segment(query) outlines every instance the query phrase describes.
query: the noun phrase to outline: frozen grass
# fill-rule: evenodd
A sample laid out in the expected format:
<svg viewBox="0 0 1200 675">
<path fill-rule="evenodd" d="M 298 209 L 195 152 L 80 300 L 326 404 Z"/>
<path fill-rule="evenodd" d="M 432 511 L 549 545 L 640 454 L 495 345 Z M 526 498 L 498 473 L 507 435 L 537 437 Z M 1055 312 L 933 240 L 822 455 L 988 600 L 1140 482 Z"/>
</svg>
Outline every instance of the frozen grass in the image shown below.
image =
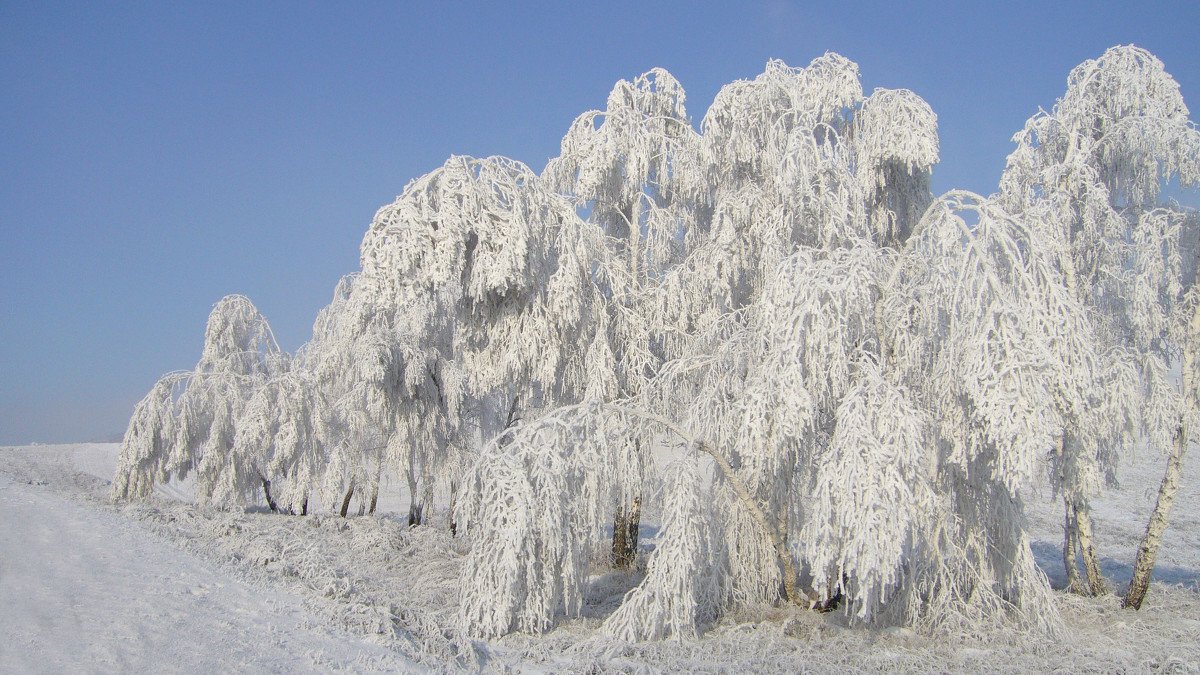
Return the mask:
<svg viewBox="0 0 1200 675">
<path fill-rule="evenodd" d="M 1141 612 L 1122 611 L 1117 596 L 1089 599 L 1058 592 L 1054 596 L 1066 630 L 1055 639 L 1004 627 L 924 636 L 906 628 L 872 629 L 848 628 L 844 615 L 765 607 L 729 615 L 695 642 L 624 643 L 595 630 L 642 573 L 595 568 L 582 618 L 564 621 L 546 636 L 512 635 L 489 641 L 467 639 L 456 624 L 457 577 L 468 543 L 450 536 L 441 512 L 426 526 L 410 528 L 391 514 L 343 519 L 324 513 L 301 518 L 253 510 L 243 513 L 196 507 L 157 493 L 149 502 L 112 506 L 107 499 L 107 481 L 99 477 L 116 447 L 87 445 L 0 449 L 0 471 L 68 497 L 92 509 L 114 512 L 201 559 L 216 562 L 255 588 L 280 588 L 300 597 L 316 619 L 435 671 L 601 672 L 1119 672 L 1200 672 L 1200 497 L 1200 473 L 1192 456 L 1185 465 L 1185 481 L 1160 558 L 1160 577 L 1173 583 L 1155 582 Z M 1161 475 L 1160 459 L 1143 454 L 1125 467 L 1124 487 L 1095 502 L 1098 545 L 1113 587 L 1124 584 Z M 1039 564 L 1061 585 L 1061 508 L 1046 494 L 1034 494 L 1027 504 Z"/>
</svg>

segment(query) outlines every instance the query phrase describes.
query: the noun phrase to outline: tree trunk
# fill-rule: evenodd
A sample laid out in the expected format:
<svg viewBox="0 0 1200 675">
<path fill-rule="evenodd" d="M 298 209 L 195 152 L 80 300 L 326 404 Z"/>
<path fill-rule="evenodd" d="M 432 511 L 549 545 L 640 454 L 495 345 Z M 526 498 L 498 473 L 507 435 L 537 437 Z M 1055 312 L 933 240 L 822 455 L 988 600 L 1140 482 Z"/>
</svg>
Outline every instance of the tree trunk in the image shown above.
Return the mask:
<svg viewBox="0 0 1200 675">
<path fill-rule="evenodd" d="M 640 513 L 641 496 L 637 496 L 634 500 L 628 512 L 618 505 L 614 522 L 611 559 L 614 568 L 623 569 L 630 567 L 636 558 L 639 539 Z"/>
<path fill-rule="evenodd" d="M 783 581 L 785 596 L 792 604 L 802 605 L 799 592 L 796 586 L 797 576 L 793 560 L 787 545 L 786 532 L 779 522 L 767 515 L 750 494 L 725 457 L 701 441 L 693 441 L 698 448 L 712 456 L 722 473 L 730 483 L 741 502 L 770 539 L 783 570 Z M 819 599 L 810 597 L 808 604 L 810 608 L 816 607 Z"/>
<path fill-rule="evenodd" d="M 374 479 L 370 496 L 369 508 L 368 513 L 373 516 L 376 510 L 378 496 L 380 488 L 382 473 L 383 463 L 382 461 L 378 464 L 376 475 Z"/>
<path fill-rule="evenodd" d="M 1159 547 L 1167 526 L 1171 508 L 1181 480 L 1183 459 L 1188 445 L 1188 429 L 1185 421 L 1187 414 L 1196 410 L 1197 404 L 1195 385 L 1196 377 L 1197 349 L 1200 344 L 1200 304 L 1193 311 L 1183 345 L 1181 357 L 1181 388 L 1187 412 L 1177 428 L 1172 448 L 1153 512 L 1137 556 L 1133 576 L 1121 605 L 1126 608 L 1140 609 L 1149 585 Z"/>
<path fill-rule="evenodd" d="M 640 511 L 641 495 L 634 497 L 633 504 L 626 505 L 623 500 L 619 500 L 614 521 L 611 552 L 611 562 L 613 567 L 617 569 L 626 569 L 631 566 L 636 558 L 639 542 Z M 640 441 L 634 441 L 635 454 L 640 453 L 641 448 Z"/>
<path fill-rule="evenodd" d="M 1077 528 L 1074 508 L 1068 497 L 1064 495 L 1063 500 L 1066 511 L 1064 529 L 1063 559 L 1067 577 L 1067 589 L 1074 593 L 1083 594 L 1083 587 L 1080 581 L 1078 571 L 1078 564 L 1076 552 L 1077 544 Z"/>
<path fill-rule="evenodd" d="M 417 481 L 410 461 L 410 468 L 408 481 L 410 498 L 410 506 L 408 520 L 409 526 L 413 526 L 420 525 L 422 521 L 422 507 L 419 501 L 417 493 Z"/>
<path fill-rule="evenodd" d="M 626 522 L 623 510 L 618 501 L 613 528 L 611 550 L 611 563 L 613 567 L 620 568 L 624 566 L 621 563 L 625 552 L 627 548 L 626 538 L 627 530 Z"/>
<path fill-rule="evenodd" d="M 271 495 L 270 488 L 270 481 L 266 479 L 260 472 L 259 476 L 262 483 L 266 501 L 269 507 L 272 512 L 277 512 L 277 506 Z"/>
<path fill-rule="evenodd" d="M 432 518 L 435 509 L 434 504 L 434 479 L 427 470 L 423 476 L 423 484 L 421 505 L 420 512 L 423 521 L 425 512 L 427 510 Z"/>
<path fill-rule="evenodd" d="M 346 493 L 341 506 L 340 512 L 340 516 L 344 518 L 346 517 L 354 489 L 353 483 L 352 482 Z"/>
<path fill-rule="evenodd" d="M 1187 429 L 1182 424 L 1176 433 L 1174 446 L 1168 460 L 1166 471 L 1159 491 L 1155 506 L 1142 543 L 1139 549 L 1132 578 L 1122 604 L 1124 608 L 1140 609 L 1150 582 L 1158 549 L 1167 526 L 1171 508 L 1179 486 L 1182 470 L 1182 463 L 1187 444 Z"/>
<path fill-rule="evenodd" d="M 457 486 L 456 482 L 452 480 L 450 483 L 449 488 L 450 493 L 449 496 L 450 503 L 449 508 L 449 530 L 452 537 L 456 536 L 457 530 L 457 526 L 455 518 Z"/>
<path fill-rule="evenodd" d="M 1095 549 L 1092 523 L 1087 505 L 1079 502 L 1072 501 L 1064 495 L 1064 504 L 1066 511 L 1066 517 L 1064 547 L 1064 563 L 1067 569 L 1069 591 L 1082 595 L 1099 596 L 1109 593 L 1106 581 L 1103 576 Z M 1078 575 L 1076 551 L 1082 555 L 1088 582 L 1085 588 Z"/>
<path fill-rule="evenodd" d="M 306 516 L 308 508 L 308 497 L 306 496 L 303 501 L 302 506 L 301 512 L 300 516 Z"/>
<path fill-rule="evenodd" d="M 1084 504 L 1076 503 L 1074 507 L 1077 530 L 1077 541 L 1083 557 L 1090 593 L 1094 596 L 1100 596 L 1107 595 L 1109 591 L 1104 577 L 1101 571 L 1094 545 L 1093 529 L 1088 506 Z"/>
</svg>

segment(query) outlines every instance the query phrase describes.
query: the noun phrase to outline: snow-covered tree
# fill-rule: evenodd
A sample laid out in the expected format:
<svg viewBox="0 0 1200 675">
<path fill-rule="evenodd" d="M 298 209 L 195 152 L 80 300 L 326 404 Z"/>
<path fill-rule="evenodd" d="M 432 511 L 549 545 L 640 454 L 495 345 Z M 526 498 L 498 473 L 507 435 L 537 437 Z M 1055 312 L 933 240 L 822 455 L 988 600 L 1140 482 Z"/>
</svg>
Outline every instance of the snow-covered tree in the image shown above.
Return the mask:
<svg viewBox="0 0 1200 675">
<path fill-rule="evenodd" d="M 569 200 L 543 188 L 537 175 L 521 164 L 504 158 L 451 157 L 441 168 L 413 181 L 396 201 L 378 212 L 361 245 L 362 270 L 345 284 L 319 320 L 304 358 L 320 373 L 334 425 L 327 485 L 347 486 L 365 480 L 377 485 L 379 466 L 395 467 L 406 476 L 414 501 L 413 520 L 419 520 L 418 490 L 424 503 L 431 499 L 435 483 L 449 483 L 451 491 L 468 460 L 456 457 L 491 437 L 519 415 L 519 409 L 576 400 L 592 380 L 591 354 L 600 295 L 589 277 L 603 240 L 582 227 Z M 363 467 L 377 468 L 373 479 Z"/>
<path fill-rule="evenodd" d="M 913 563 L 906 611 L 911 622 L 941 622 L 947 612 L 1015 613 L 1031 624 L 1052 620 L 1046 579 L 1035 567 L 1024 527 L 1021 491 L 1031 484 L 1044 453 L 1082 416 L 1100 392 L 1088 384 L 1096 362 L 1084 308 L 1068 293 L 1048 253 L 1051 248 L 1039 229 L 1009 215 L 993 201 L 958 191 L 944 196 L 926 212 L 887 281 L 880 309 L 881 356 L 895 374 L 895 382 L 913 391 L 929 417 L 938 471 L 933 485 L 941 507 L 932 529 L 924 531 L 926 546 Z"/>
<path fill-rule="evenodd" d="M 150 391 L 135 407 L 124 436 L 113 481 L 112 496 L 113 500 L 128 500 L 148 497 L 156 484 L 169 482 L 172 477 L 172 468 L 169 462 L 177 432 L 178 420 L 177 402 L 180 390 L 186 385 L 190 372 L 176 371 L 165 375 L 157 381 Z"/>
<path fill-rule="evenodd" d="M 681 439 L 689 453 L 711 456 L 717 474 L 711 485 L 676 470 L 670 501 L 671 542 L 649 560 L 651 573 L 610 620 L 613 633 L 633 637 L 684 636 L 731 605 L 784 601 L 814 603 L 845 594 L 858 620 L 893 619 L 930 627 L 964 614 L 994 619 L 1012 616 L 1042 626 L 1048 586 L 1036 569 L 1023 528 L 1019 490 L 1031 480 L 1044 451 L 1086 406 L 1068 375 L 1077 368 L 1090 373 L 1088 342 L 1071 334 L 1088 328 L 1080 305 L 1065 292 L 1040 234 L 987 200 L 967 193 L 948 194 L 917 220 L 936 153 L 936 120 L 923 102 L 908 92 L 879 91 L 863 104 L 854 65 L 830 54 L 805 70 L 773 65 L 756 83 L 736 85 L 752 102 L 718 98 L 725 110 L 775 110 L 790 105 L 771 122 L 751 122 L 732 112 L 703 140 L 732 157 L 714 177 L 711 233 L 626 300 L 655 310 L 648 325 L 674 328 L 679 351 L 667 350 L 639 387 L 611 404 L 599 399 L 559 410 L 504 437 L 473 471 L 469 530 L 481 545 L 466 567 L 463 620 L 485 634 L 547 628 L 557 612 L 577 609 L 580 560 L 600 522 L 593 517 L 610 493 L 593 482 L 621 463 L 618 447 Z M 572 476 L 570 493 L 543 507 L 533 496 L 555 489 L 548 467 L 558 462 Z M 666 287 L 677 290 L 676 306 L 708 307 L 705 321 L 670 322 L 687 313 L 664 310 Z M 530 590 L 528 574 L 565 574 L 560 591 Z M 679 579 L 710 576 L 716 594 L 680 593 Z M 818 588 L 802 591 L 796 570 L 809 564 Z M 707 489 L 703 509 L 686 495 Z M 722 296 L 714 279 L 739 290 Z M 739 119 L 747 139 L 730 131 Z M 786 134 L 768 135 L 785 119 Z"/>
<path fill-rule="evenodd" d="M 290 361 L 279 349 L 267 323 L 248 298 L 230 294 L 217 303 L 209 315 L 201 358 L 193 372 L 167 374 L 136 408 L 127 431 L 114 482 L 114 497 L 131 498 L 147 496 L 154 483 L 187 476 L 195 471 L 197 497 L 202 502 L 230 506 L 243 503 L 259 490 L 264 490 L 268 502 L 272 501 L 267 474 L 269 458 L 261 447 L 235 444 L 239 421 L 249 401 L 273 377 L 287 371 Z"/>
<path fill-rule="evenodd" d="M 248 402 L 270 378 L 288 367 L 287 356 L 280 351 L 267 323 L 248 298 L 232 294 L 218 302 L 209 316 L 201 358 L 179 400 L 180 421 L 175 450 L 185 455 L 179 465 L 191 464 L 195 469 L 197 498 L 202 503 L 230 506 L 242 504 L 259 490 L 267 488 L 266 465 L 269 460 L 259 447 L 237 446 L 235 442 L 239 420 Z"/>
<path fill-rule="evenodd" d="M 1052 480 L 1063 497 L 1067 515 L 1064 558 L 1073 587 L 1077 587 L 1076 548 L 1083 554 L 1091 594 L 1107 592 L 1092 541 L 1089 500 L 1113 472 L 1121 449 L 1139 434 L 1149 432 L 1153 447 L 1168 448 L 1177 428 L 1175 394 L 1166 391 L 1161 373 L 1181 353 L 1186 322 L 1184 260 L 1196 252 L 1181 250 L 1183 213 L 1175 206 L 1160 203 L 1161 189 L 1174 178 L 1186 187 L 1200 181 L 1200 135 L 1192 125 L 1177 85 L 1157 58 L 1143 49 L 1122 45 L 1076 67 L 1069 76 L 1067 92 L 1050 113 L 1036 114 L 1013 139 L 1017 143 L 1001 181 L 1001 198 L 1008 209 L 1045 232 L 1056 256 L 1055 262 L 1073 296 L 1088 307 L 1093 336 L 1106 362 L 1103 378 L 1095 383 L 1109 394 L 1068 430 L 1051 458 Z"/>
<path fill-rule="evenodd" d="M 692 131 L 683 109 L 683 93 L 677 82 L 661 69 L 613 88 L 607 112 L 581 115 L 563 142 L 563 154 L 548 165 L 545 175 L 591 210 L 589 221 L 603 226 L 615 246 L 598 279 L 610 298 L 610 329 L 622 396 L 638 396 L 663 362 L 690 349 L 690 336 L 711 327 L 719 318 L 752 302 L 776 267 L 799 246 L 832 247 L 872 235 L 885 244 L 900 241 L 929 200 L 928 176 L 937 159 L 936 118 L 920 98 L 908 91 L 879 90 L 864 101 L 856 64 L 829 53 L 800 70 L 773 60 L 756 80 L 725 86 L 704 119 L 702 138 Z M 641 476 L 637 462 L 619 476 L 625 485 L 614 528 L 614 559 L 628 562 L 632 529 L 624 516 Z"/>
<path fill-rule="evenodd" d="M 321 435 L 322 423 L 325 415 L 318 389 L 310 373 L 297 367 L 273 377 L 257 390 L 247 403 L 238 421 L 234 444 L 243 456 L 258 456 L 269 508 L 293 514 L 307 515 L 310 499 L 321 480 L 327 461 Z"/>
<path fill-rule="evenodd" d="M 735 452 L 747 483 L 771 513 L 785 513 L 802 446 L 828 442 L 839 400 L 851 385 L 848 373 L 862 343 L 870 339 L 884 252 L 879 246 L 902 244 L 919 212 L 930 200 L 927 178 L 937 158 L 936 116 L 914 93 L 879 89 L 864 101 L 855 63 L 828 53 L 801 70 L 773 60 L 756 80 L 725 86 L 704 120 L 705 141 L 713 164 L 715 212 L 710 240 L 670 276 L 675 293 L 723 318 L 716 322 L 695 321 L 696 326 L 711 325 L 727 342 L 710 348 L 721 355 L 721 366 L 695 370 L 691 358 L 680 358 L 665 389 L 688 400 L 679 400 L 701 437 Z M 757 527 L 745 510 L 731 509 L 727 515 L 738 523 L 725 531 L 730 538 L 733 592 L 737 597 L 775 601 L 781 581 L 776 544 Z M 780 335 L 764 334 L 760 322 L 777 307 L 794 307 L 793 302 L 810 303 L 805 322 L 780 324 Z M 763 340 L 778 341 L 779 352 L 759 353 Z M 675 372 L 700 378 L 690 386 L 681 383 Z M 822 284 L 816 286 L 807 275 L 819 271 Z M 798 512 L 783 519 L 798 526 Z M 694 342 L 688 349 L 710 352 Z"/>
<path fill-rule="evenodd" d="M 321 489 L 329 510 L 345 515 L 355 494 L 363 505 L 374 505 L 385 472 L 396 472 L 408 480 L 412 502 L 409 515 L 416 520 L 420 497 L 416 485 L 423 473 L 420 460 L 442 447 L 447 417 L 427 376 L 422 354 L 404 350 L 403 336 L 391 329 L 389 317 L 356 288 L 356 276 L 347 276 L 338 283 L 332 302 L 317 315 L 311 340 L 299 353 L 304 367 L 309 370 L 324 414 L 318 434 L 326 449 L 328 462 L 322 477 Z M 422 420 L 420 428 L 405 423 Z"/>
<path fill-rule="evenodd" d="M 702 144 L 685 111 L 685 93 L 679 82 L 664 69 L 654 69 L 630 81 L 620 80 L 609 93 L 605 111 L 588 111 L 577 118 L 561 142 L 561 154 L 549 162 L 541 177 L 587 214 L 588 223 L 607 236 L 607 249 L 592 280 L 606 300 L 593 347 L 590 390 L 609 397 L 638 393 L 664 357 L 665 327 L 658 301 L 668 295 L 654 292 L 666 272 L 681 261 L 704 233 L 709 194 Z M 633 465 L 619 467 L 614 476 L 620 487 L 613 527 L 613 563 L 619 567 L 628 566 L 636 553 L 644 466 L 642 449 L 634 448 L 627 454 Z"/>
</svg>

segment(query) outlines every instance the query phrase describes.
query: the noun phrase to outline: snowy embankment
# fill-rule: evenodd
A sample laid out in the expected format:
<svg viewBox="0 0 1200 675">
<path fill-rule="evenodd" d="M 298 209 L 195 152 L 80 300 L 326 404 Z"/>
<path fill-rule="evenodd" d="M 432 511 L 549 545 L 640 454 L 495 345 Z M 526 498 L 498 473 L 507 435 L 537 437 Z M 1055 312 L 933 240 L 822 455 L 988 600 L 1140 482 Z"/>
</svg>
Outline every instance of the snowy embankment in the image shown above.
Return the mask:
<svg viewBox="0 0 1200 675">
<path fill-rule="evenodd" d="M 107 481 L 115 464 L 116 444 L 0 448 L 0 607 L 0 672 L 238 671 L 494 670 L 555 671 L 587 669 L 641 671 L 937 671 L 1200 672 L 1200 474 L 1194 456 L 1185 464 L 1185 480 L 1159 560 L 1158 579 L 1140 613 L 1121 610 L 1116 596 L 1092 600 L 1055 594 L 1066 630 L 1058 640 L 1028 635 L 1006 628 L 929 637 L 904 629 L 849 629 L 842 615 L 770 608 L 729 616 L 697 642 L 621 643 L 594 630 L 638 577 L 597 569 L 582 620 L 568 621 L 546 636 L 513 635 L 488 643 L 464 638 L 455 623 L 458 568 L 467 544 L 450 537 L 443 527 L 408 528 L 390 515 L 342 519 L 326 514 L 292 518 L 259 511 L 227 512 L 182 503 L 187 486 L 161 489 L 150 502 L 115 507 L 107 501 Z M 1111 585 L 1126 583 L 1163 464 L 1147 452 L 1122 471 L 1123 485 L 1095 503 L 1098 544 Z M 1061 506 L 1044 493 L 1027 499 L 1035 553 L 1051 579 L 1061 585 Z M 382 503 L 400 509 L 401 494 Z"/>
</svg>

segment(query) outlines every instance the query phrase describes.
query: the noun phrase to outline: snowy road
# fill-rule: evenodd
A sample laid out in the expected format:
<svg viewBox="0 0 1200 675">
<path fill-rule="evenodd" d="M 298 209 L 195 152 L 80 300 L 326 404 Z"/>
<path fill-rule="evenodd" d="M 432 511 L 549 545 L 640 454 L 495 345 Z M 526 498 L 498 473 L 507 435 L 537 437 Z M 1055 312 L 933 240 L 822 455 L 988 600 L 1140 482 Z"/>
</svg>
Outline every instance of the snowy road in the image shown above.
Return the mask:
<svg viewBox="0 0 1200 675">
<path fill-rule="evenodd" d="M 312 621 L 296 598 L 276 590 L 253 588 L 159 539 L 113 513 L 91 509 L 37 485 L 23 484 L 0 472 L 0 628 L 0 672 L 325 672 L 345 668 L 357 671 L 409 669 L 386 650 L 343 634 L 333 634 Z"/>
</svg>

